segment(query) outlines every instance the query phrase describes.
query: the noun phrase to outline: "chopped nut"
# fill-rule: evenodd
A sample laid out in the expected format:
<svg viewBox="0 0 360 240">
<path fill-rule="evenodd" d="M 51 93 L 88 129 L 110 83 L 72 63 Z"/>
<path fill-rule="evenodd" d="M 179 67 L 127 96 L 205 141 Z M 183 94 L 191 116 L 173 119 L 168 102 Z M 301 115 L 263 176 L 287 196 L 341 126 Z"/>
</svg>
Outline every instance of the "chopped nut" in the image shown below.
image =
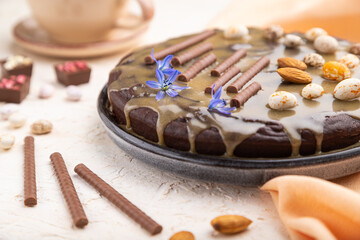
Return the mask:
<svg viewBox="0 0 360 240">
<path fill-rule="evenodd" d="M 41 120 L 34 122 L 31 126 L 31 130 L 33 134 L 37 134 L 38 135 L 50 133 L 52 130 L 53 126 L 51 122 L 46 120 Z"/>
</svg>

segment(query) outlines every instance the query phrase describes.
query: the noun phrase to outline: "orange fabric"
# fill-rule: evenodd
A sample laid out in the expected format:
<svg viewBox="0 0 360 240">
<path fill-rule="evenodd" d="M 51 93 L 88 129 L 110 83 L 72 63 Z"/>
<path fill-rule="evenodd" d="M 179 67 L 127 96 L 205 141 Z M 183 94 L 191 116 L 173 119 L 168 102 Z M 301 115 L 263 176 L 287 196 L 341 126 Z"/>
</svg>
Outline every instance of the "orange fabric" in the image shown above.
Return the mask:
<svg viewBox="0 0 360 240">
<path fill-rule="evenodd" d="M 360 194 L 337 184 L 327 181 L 312 177 L 300 176 L 280 176 L 269 181 L 260 189 L 270 192 L 277 209 L 280 217 L 287 229 L 291 238 L 297 240 L 320 239 L 330 240 L 335 239 L 356 240 L 360 239 Z"/>
</svg>

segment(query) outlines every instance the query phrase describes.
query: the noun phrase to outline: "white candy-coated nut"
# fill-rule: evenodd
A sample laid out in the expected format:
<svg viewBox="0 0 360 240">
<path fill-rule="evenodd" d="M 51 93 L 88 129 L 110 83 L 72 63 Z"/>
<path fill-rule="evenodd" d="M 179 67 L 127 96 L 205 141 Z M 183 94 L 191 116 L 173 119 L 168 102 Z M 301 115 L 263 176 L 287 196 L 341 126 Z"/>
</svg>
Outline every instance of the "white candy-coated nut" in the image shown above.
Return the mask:
<svg viewBox="0 0 360 240">
<path fill-rule="evenodd" d="M 34 122 L 31 126 L 31 130 L 33 134 L 37 134 L 38 135 L 50 133 L 52 130 L 53 126 L 51 122 L 47 120 L 41 120 Z"/>
<path fill-rule="evenodd" d="M 5 150 L 8 150 L 13 147 L 13 146 L 15 142 L 15 137 L 11 135 L 4 135 L 0 136 L 0 147 Z"/>
<path fill-rule="evenodd" d="M 305 34 L 305 36 L 307 40 L 312 42 L 316 40 L 315 39 L 321 36 L 329 35 L 328 34 L 324 29 L 320 28 L 315 27 L 317 28 L 312 28 L 308 30 Z"/>
<path fill-rule="evenodd" d="M 311 83 L 307 85 L 302 89 L 301 95 L 305 98 L 308 99 L 314 99 L 320 97 L 324 94 L 324 90 L 322 86 L 318 84 L 314 83 Z"/>
<path fill-rule="evenodd" d="M 334 38 L 333 37 L 324 35 L 325 36 L 321 36 L 315 39 L 314 44 L 314 48 L 318 51 L 322 53 L 326 53 L 328 54 L 333 53 L 337 51 L 339 45 L 337 40 Z"/>
<path fill-rule="evenodd" d="M 247 27 L 244 25 L 233 25 L 224 30 L 224 37 L 228 39 L 241 38 L 245 37 L 249 35 L 249 31 Z"/>
<path fill-rule="evenodd" d="M 292 108 L 296 106 L 297 104 L 297 100 L 296 96 L 291 93 L 284 91 L 276 91 L 278 92 L 274 92 L 269 98 L 269 99 L 268 103 L 271 109 L 278 110 L 284 110 Z"/>
<path fill-rule="evenodd" d="M 46 84 L 42 86 L 41 87 L 39 91 L 39 98 L 40 98 L 44 99 L 49 98 L 54 94 L 55 90 L 54 86 L 50 84 Z"/>
<path fill-rule="evenodd" d="M 7 120 L 10 116 L 11 115 L 16 112 L 19 111 L 19 104 L 9 103 L 7 104 L 6 104 L 2 107 L 0 112 L 1 116 L 1 117 L 3 120 Z"/>
<path fill-rule="evenodd" d="M 10 114 L 9 121 L 10 125 L 14 128 L 19 128 L 23 126 L 25 124 L 26 120 L 26 116 L 23 114 L 19 113 L 15 113 L 11 115 Z"/>
<path fill-rule="evenodd" d="M 72 85 L 71 85 L 67 87 L 66 90 L 68 100 L 73 101 L 79 101 L 81 99 L 82 95 L 81 89 L 79 87 Z"/>
<path fill-rule="evenodd" d="M 356 55 L 352 54 L 348 54 L 344 55 L 341 59 L 340 57 L 339 61 L 340 62 L 346 65 L 350 70 L 354 70 L 355 68 L 359 66 L 360 62 L 359 58 Z"/>
<path fill-rule="evenodd" d="M 325 59 L 320 55 L 316 53 L 310 53 L 306 55 L 303 60 L 308 66 L 317 68 L 322 67 L 325 63 Z"/>
<path fill-rule="evenodd" d="M 29 65 L 33 62 L 32 61 L 30 58 L 18 55 L 12 55 L 14 56 L 9 56 L 4 64 L 4 68 L 7 70 L 9 70 L 13 69 L 18 66 L 23 65 Z"/>
<path fill-rule="evenodd" d="M 265 33 L 264 37 L 269 40 L 273 41 L 277 40 L 283 36 L 284 32 L 283 28 L 281 26 L 277 25 L 271 25 L 265 29 Z"/>
<path fill-rule="evenodd" d="M 300 46 L 303 45 L 303 41 L 302 38 L 294 34 L 287 34 L 284 38 L 284 45 L 289 48 L 295 48 Z"/>
<path fill-rule="evenodd" d="M 334 90 L 334 97 L 340 100 L 351 100 L 359 97 L 360 95 L 360 80 L 356 78 L 350 78 L 345 80 L 344 80 L 337 84 Z"/>
</svg>

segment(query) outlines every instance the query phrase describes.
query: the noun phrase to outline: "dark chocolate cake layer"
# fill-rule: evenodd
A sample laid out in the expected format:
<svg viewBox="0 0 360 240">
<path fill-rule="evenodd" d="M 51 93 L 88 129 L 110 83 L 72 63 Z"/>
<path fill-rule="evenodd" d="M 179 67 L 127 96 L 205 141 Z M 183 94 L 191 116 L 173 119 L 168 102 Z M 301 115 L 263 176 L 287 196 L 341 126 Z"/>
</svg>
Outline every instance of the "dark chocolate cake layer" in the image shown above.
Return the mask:
<svg viewBox="0 0 360 240">
<path fill-rule="evenodd" d="M 153 47 L 156 52 L 187 39 L 191 36 L 177 38 L 152 46 L 140 49 L 122 59 L 109 75 L 108 94 L 112 110 L 119 122 L 119 126 L 132 133 L 148 140 L 170 148 L 202 154 L 219 155 L 256 158 L 261 157 L 285 157 L 302 155 L 307 156 L 344 148 L 356 144 L 360 139 L 360 105 L 358 100 L 350 101 L 344 101 L 336 100 L 331 93 L 338 82 L 324 79 L 320 68 L 310 68 L 306 70 L 312 77 L 312 82 L 321 85 L 325 91 L 323 96 L 314 100 L 304 99 L 300 93 L 305 84 L 295 84 L 283 82 L 280 76 L 276 73 L 277 65 L 277 59 L 281 57 L 291 57 L 302 60 L 307 53 L 315 52 L 312 43 L 308 43 L 297 49 L 288 49 L 281 43 L 270 42 L 263 38 L 263 29 L 250 28 L 250 37 L 246 39 L 240 39 L 228 40 L 223 37 L 223 32 L 219 31 L 213 36 L 203 41 L 213 44 L 213 52 L 217 57 L 217 61 L 202 71 L 187 83 L 176 81 L 176 85 L 190 87 L 179 92 L 179 96 L 172 98 L 168 96 L 158 101 L 155 98 L 157 91 L 148 87 L 145 82 L 149 80 L 156 80 L 155 76 L 156 64 L 147 66 L 144 62 L 144 57 L 149 55 Z M 267 55 L 271 60 L 269 65 L 252 79 L 245 87 L 255 81 L 259 82 L 262 86 L 262 90 L 248 100 L 243 107 L 237 109 L 229 116 L 207 109 L 212 95 L 204 93 L 204 89 L 213 83 L 217 78 L 210 75 L 210 71 L 240 48 L 247 49 L 247 56 L 234 65 L 240 68 L 241 72 L 228 82 L 223 89 L 222 96 L 228 103 L 235 94 L 225 92 L 226 86 L 248 69 L 262 56 Z M 270 109 L 267 104 L 269 96 L 276 91 L 286 91 L 295 95 L 299 103 L 294 109 L 281 111 Z M 322 55 L 327 61 L 335 60 L 347 53 L 350 43 L 346 41 L 339 41 L 340 46 L 338 51 L 334 54 Z M 189 61 L 176 69 L 183 72 L 206 54 Z M 354 70 L 351 77 L 360 77 L 360 71 Z M 186 49 L 174 54 L 177 56 L 190 49 Z M 297 34 L 303 38 L 303 34 Z"/>
</svg>

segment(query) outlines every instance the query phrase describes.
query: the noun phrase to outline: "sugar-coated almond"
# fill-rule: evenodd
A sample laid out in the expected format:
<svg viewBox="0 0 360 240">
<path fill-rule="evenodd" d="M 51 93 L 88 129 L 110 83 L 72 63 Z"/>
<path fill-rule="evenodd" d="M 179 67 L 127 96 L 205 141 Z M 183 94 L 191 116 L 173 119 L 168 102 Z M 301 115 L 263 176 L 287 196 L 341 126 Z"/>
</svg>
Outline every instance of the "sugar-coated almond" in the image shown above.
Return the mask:
<svg viewBox="0 0 360 240">
<path fill-rule="evenodd" d="M 312 82 L 312 78 L 310 74 L 304 71 L 300 70 L 296 68 L 284 67 L 286 68 L 281 68 L 277 69 L 277 73 L 285 80 L 283 81 L 290 82 L 300 84 L 307 84 Z"/>
<path fill-rule="evenodd" d="M 320 97 L 324 94 L 324 90 L 322 86 L 318 84 L 314 83 L 313 83 L 306 85 L 302 90 L 301 94 L 304 98 L 309 99 L 314 99 Z"/>
<path fill-rule="evenodd" d="M 225 234 L 233 234 L 241 232 L 248 228 L 248 226 L 253 222 L 245 217 L 237 215 L 223 215 L 212 219 L 211 224 L 215 230 Z"/>
<path fill-rule="evenodd" d="M 284 45 L 288 48 L 296 48 L 302 45 L 303 45 L 303 41 L 302 38 L 294 34 L 287 34 L 284 38 Z"/>
<path fill-rule="evenodd" d="M 181 231 L 179 232 L 178 232 L 171 236 L 169 240 L 195 240 L 195 238 L 193 234 L 191 232 L 187 231 Z"/>
<path fill-rule="evenodd" d="M 73 85 L 69 85 L 66 89 L 67 96 L 68 100 L 73 101 L 79 101 L 81 99 L 82 95 L 81 89 L 77 86 Z"/>
<path fill-rule="evenodd" d="M 303 60 L 308 66 L 318 68 L 322 67 L 325 63 L 325 59 L 319 54 L 315 53 L 310 53 L 306 55 Z"/>
<path fill-rule="evenodd" d="M 307 68 L 306 64 L 302 61 L 298 60 L 294 58 L 288 57 L 282 57 L 277 60 L 279 68 L 289 67 L 292 68 L 296 68 L 302 70 L 306 70 Z"/>
<path fill-rule="evenodd" d="M 292 108 L 296 106 L 297 104 L 297 99 L 295 95 L 286 91 L 278 91 L 274 93 L 269 97 L 268 104 L 271 109 L 278 110 L 284 110 Z"/>
<path fill-rule="evenodd" d="M 7 104 L 5 104 L 2 108 L 1 106 L 0 114 L 2 119 L 4 120 L 8 120 L 9 117 L 14 113 L 19 111 L 19 104 L 9 103 Z"/>
<path fill-rule="evenodd" d="M 359 66 L 360 62 L 359 58 L 356 55 L 352 54 L 347 54 L 345 55 L 339 59 L 339 62 L 345 64 L 350 70 L 354 70 L 355 68 Z"/>
<path fill-rule="evenodd" d="M 11 115 L 10 114 L 9 121 L 10 125 L 14 128 L 19 128 L 23 126 L 25 124 L 26 120 L 26 116 L 23 114 L 19 113 L 15 113 Z"/>
<path fill-rule="evenodd" d="M 312 28 L 308 30 L 305 34 L 305 36 L 307 40 L 312 42 L 316 40 L 315 39 L 321 36 L 328 35 L 328 34 L 325 30 L 321 28 L 315 27 L 316 28 Z"/>
<path fill-rule="evenodd" d="M 268 27 L 267 27 L 264 32 L 264 37 L 269 40 L 272 41 L 276 41 L 282 37 L 284 33 L 284 31 L 282 27 L 278 25 L 272 25 Z"/>
<path fill-rule="evenodd" d="M 55 90 L 54 86 L 50 84 L 46 84 L 42 86 L 41 87 L 39 91 L 39 98 L 44 99 L 49 98 L 54 94 Z"/>
<path fill-rule="evenodd" d="M 228 39 L 244 38 L 245 37 L 249 35 L 249 31 L 247 27 L 244 25 L 232 25 L 234 26 L 230 26 L 224 30 L 224 37 Z"/>
<path fill-rule="evenodd" d="M 351 77 L 351 73 L 347 66 L 344 64 L 339 62 L 333 61 L 329 61 L 323 65 L 323 76 L 327 79 L 338 81 L 342 81 L 343 80 Z"/>
<path fill-rule="evenodd" d="M 8 150 L 13 147 L 13 146 L 15 142 L 15 137 L 11 135 L 3 135 L 1 136 L 0 137 L 0 148 L 2 148 L 4 150 Z"/>
<path fill-rule="evenodd" d="M 318 52 L 322 53 L 329 54 L 333 53 L 337 51 L 339 45 L 337 40 L 334 38 L 330 36 L 321 36 L 317 38 L 316 38 L 314 42 L 314 47 Z"/>
<path fill-rule="evenodd" d="M 340 100 L 352 100 L 359 97 L 360 95 L 360 80 L 356 78 L 350 78 L 345 80 L 344 80 L 337 84 L 335 88 L 333 93 L 335 98 L 339 99 Z"/>
<path fill-rule="evenodd" d="M 46 120 L 41 120 L 34 122 L 31 126 L 31 130 L 33 134 L 41 135 L 44 134 L 50 133 L 52 130 L 53 126 L 51 122 Z"/>
</svg>

